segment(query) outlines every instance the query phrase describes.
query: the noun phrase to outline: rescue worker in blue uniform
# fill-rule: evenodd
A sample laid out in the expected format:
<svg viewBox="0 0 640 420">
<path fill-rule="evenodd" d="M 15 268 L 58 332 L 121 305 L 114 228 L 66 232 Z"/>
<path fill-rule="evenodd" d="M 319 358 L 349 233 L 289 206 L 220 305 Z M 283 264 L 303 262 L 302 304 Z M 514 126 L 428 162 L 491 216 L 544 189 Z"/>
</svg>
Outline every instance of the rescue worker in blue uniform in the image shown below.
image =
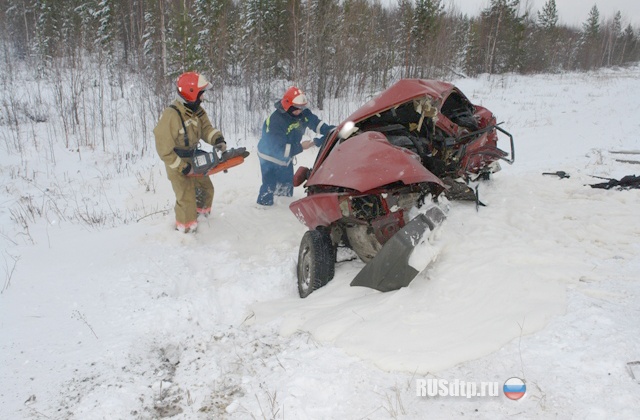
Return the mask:
<svg viewBox="0 0 640 420">
<path fill-rule="evenodd" d="M 324 136 L 330 132 L 335 126 L 328 125 L 308 109 L 306 96 L 302 90 L 294 86 L 289 88 L 280 100 L 274 103 L 276 110 L 264 121 L 261 138 L 257 146 L 261 169 L 262 182 L 257 201 L 258 205 L 269 206 L 273 205 L 274 195 L 285 196 L 293 196 L 293 157 L 315 144 L 321 146 L 320 140 L 308 141 L 301 142 L 305 130 L 309 129 Z"/>
</svg>

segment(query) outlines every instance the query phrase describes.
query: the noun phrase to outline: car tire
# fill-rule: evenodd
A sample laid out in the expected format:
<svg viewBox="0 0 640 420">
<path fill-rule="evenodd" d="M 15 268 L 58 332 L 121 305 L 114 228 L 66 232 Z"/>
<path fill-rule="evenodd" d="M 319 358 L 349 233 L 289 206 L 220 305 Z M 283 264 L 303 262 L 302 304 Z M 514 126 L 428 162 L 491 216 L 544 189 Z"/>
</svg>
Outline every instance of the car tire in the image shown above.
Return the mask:
<svg viewBox="0 0 640 420">
<path fill-rule="evenodd" d="M 297 268 L 299 294 L 301 298 L 305 298 L 314 291 L 325 285 L 334 277 L 335 271 L 335 260 L 336 252 L 328 232 L 321 230 L 309 230 L 304 235 L 301 241 L 299 252 Z"/>
</svg>

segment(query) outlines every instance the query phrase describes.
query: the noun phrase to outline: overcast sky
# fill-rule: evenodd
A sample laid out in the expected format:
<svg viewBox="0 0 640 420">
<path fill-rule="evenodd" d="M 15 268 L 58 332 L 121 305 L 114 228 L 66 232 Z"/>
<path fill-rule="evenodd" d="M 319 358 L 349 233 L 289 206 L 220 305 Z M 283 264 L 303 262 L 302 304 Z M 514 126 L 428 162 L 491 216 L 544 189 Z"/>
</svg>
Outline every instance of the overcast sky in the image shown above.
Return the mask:
<svg viewBox="0 0 640 420">
<path fill-rule="evenodd" d="M 611 19 L 617 11 L 621 11 L 623 18 L 623 27 L 630 23 L 635 27 L 640 26 L 640 0 L 556 0 L 556 4 L 561 23 L 575 26 L 579 26 L 586 21 L 590 10 L 594 4 L 598 7 L 601 19 Z M 481 9 L 487 7 L 490 2 L 489 0 L 442 0 L 446 8 L 452 5 L 456 5 L 458 9 L 464 13 L 471 15 L 477 15 Z M 521 7 L 525 7 L 528 3 L 531 6 L 534 13 L 542 9 L 547 0 L 521 0 Z M 397 5 L 397 0 L 380 0 L 384 3 Z"/>
</svg>

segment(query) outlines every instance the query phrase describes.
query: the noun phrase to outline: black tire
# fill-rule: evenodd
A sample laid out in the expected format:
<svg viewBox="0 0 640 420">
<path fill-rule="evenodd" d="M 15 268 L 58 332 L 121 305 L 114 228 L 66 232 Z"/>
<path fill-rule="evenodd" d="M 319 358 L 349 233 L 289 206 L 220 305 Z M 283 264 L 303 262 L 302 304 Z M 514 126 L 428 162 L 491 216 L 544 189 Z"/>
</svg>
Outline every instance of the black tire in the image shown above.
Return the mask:
<svg viewBox="0 0 640 420">
<path fill-rule="evenodd" d="M 314 291 L 325 285 L 334 277 L 335 271 L 335 248 L 332 243 L 330 236 L 326 231 L 314 230 L 310 230 L 305 233 L 301 241 L 297 266 L 298 284 L 299 294 L 301 298 L 305 298 Z"/>
</svg>

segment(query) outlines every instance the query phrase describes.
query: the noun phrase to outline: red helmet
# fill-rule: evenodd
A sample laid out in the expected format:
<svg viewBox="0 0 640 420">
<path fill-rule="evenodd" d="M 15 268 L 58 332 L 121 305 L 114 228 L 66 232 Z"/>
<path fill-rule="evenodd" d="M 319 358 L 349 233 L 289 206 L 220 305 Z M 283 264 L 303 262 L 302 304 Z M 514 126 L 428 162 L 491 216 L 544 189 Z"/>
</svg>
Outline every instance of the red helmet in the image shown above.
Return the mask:
<svg viewBox="0 0 640 420">
<path fill-rule="evenodd" d="M 201 75 L 195 72 L 186 72 L 179 76 L 176 83 L 178 93 L 185 101 L 191 103 L 196 101 L 201 93 L 202 92 L 211 88 L 211 84 Z"/>
<path fill-rule="evenodd" d="M 288 111 L 291 106 L 302 109 L 306 107 L 307 103 L 307 98 L 302 90 L 292 85 L 285 93 L 281 101 L 282 106 L 285 111 Z"/>
</svg>

